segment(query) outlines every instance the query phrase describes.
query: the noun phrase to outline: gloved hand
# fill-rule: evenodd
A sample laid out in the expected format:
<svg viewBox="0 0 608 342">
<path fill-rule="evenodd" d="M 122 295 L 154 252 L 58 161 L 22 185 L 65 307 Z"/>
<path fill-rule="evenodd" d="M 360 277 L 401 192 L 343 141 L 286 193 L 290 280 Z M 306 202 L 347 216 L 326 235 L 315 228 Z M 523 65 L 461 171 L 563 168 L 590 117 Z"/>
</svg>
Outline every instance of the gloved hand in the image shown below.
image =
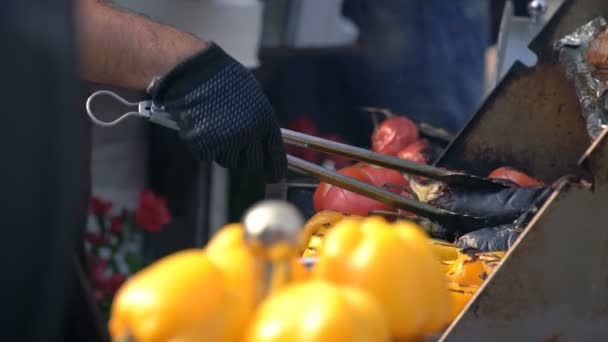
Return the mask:
<svg viewBox="0 0 608 342">
<path fill-rule="evenodd" d="M 279 127 L 274 115 L 274 111 L 259 85 L 249 70 L 228 55 L 217 45 L 210 43 L 209 47 L 181 63 L 161 78 L 155 79 L 147 90 L 152 97 L 153 109 L 170 113 L 180 128 L 180 135 L 197 153 L 203 161 L 214 161 L 226 168 L 243 168 L 262 171 L 268 182 L 274 182 L 284 177 L 286 170 L 286 159 Z"/>
</svg>

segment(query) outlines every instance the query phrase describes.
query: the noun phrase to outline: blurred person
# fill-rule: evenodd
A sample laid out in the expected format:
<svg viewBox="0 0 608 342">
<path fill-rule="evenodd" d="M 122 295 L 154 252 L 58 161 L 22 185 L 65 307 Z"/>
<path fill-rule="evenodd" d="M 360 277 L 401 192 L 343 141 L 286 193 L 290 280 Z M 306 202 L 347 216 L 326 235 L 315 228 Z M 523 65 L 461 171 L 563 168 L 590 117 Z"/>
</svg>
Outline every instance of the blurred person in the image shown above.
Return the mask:
<svg viewBox="0 0 608 342">
<path fill-rule="evenodd" d="M 488 0 L 462 0 L 456 1 L 434 0 L 345 0 L 343 6 L 344 15 L 352 20 L 358 27 L 360 32 L 359 41 L 361 52 L 349 59 L 346 67 L 355 107 L 368 106 L 388 108 L 396 112 L 447 130 L 454 134 L 462 128 L 481 101 L 484 91 L 485 55 L 490 39 L 490 10 Z"/>
<path fill-rule="evenodd" d="M 462 0 L 456 1 L 434 0 L 343 0 L 341 13 L 356 25 L 360 36 L 353 47 L 314 55 L 292 56 L 279 64 L 265 86 L 284 123 L 307 117 L 316 122 L 321 133 L 335 133 L 344 137 L 349 143 L 363 147 L 370 147 L 370 137 L 374 128 L 370 113 L 362 111 L 360 107 L 380 107 L 444 129 L 453 134 L 457 133 L 474 113 L 483 98 L 486 73 L 486 52 L 491 43 L 490 0 Z"/>
<path fill-rule="evenodd" d="M 153 102 L 153 108 L 169 112 L 180 128 L 180 138 L 188 144 L 201 160 L 214 161 L 227 168 L 241 168 L 262 171 L 268 182 L 276 181 L 284 176 L 286 169 L 286 160 L 279 128 L 272 107 L 250 71 L 216 44 L 137 14 L 131 13 L 99 0 L 77 0 L 75 9 L 76 19 L 76 41 L 78 49 L 79 69 L 81 78 L 86 81 L 146 92 Z M 66 325 L 68 341 L 108 341 L 107 329 L 100 316 L 83 271 L 86 267 L 80 255 L 78 287 L 71 299 Z"/>
</svg>

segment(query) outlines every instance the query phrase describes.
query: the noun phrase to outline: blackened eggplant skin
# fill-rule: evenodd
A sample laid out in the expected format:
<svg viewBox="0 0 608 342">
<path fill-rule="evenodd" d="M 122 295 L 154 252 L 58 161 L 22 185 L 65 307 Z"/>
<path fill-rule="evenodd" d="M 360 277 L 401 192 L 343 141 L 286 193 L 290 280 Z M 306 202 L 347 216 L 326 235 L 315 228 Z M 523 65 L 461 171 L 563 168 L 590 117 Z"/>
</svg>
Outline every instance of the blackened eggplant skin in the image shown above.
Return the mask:
<svg viewBox="0 0 608 342">
<path fill-rule="evenodd" d="M 496 227 L 486 228 L 469 233 L 462 236 L 457 240 L 456 245 L 462 249 L 475 249 L 482 252 L 503 251 L 508 250 L 517 239 L 521 233 L 521 231 L 516 229 L 511 225 L 504 225 Z"/>
<path fill-rule="evenodd" d="M 495 191 L 480 191 L 477 189 L 466 189 L 454 186 L 444 190 L 444 194 L 431 202 L 432 205 L 461 214 L 467 214 L 473 216 L 488 218 L 488 222 L 495 226 L 512 223 L 533 205 L 544 198 L 549 192 L 549 188 L 545 187 L 526 187 L 508 188 Z"/>
</svg>

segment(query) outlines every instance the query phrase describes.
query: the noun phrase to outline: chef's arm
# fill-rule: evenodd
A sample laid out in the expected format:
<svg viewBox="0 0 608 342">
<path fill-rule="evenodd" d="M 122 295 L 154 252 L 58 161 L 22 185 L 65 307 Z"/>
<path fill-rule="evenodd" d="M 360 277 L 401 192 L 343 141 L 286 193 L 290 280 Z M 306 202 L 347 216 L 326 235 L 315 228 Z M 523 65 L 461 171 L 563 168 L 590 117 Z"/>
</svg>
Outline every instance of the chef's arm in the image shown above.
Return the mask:
<svg viewBox="0 0 608 342">
<path fill-rule="evenodd" d="M 146 88 L 155 76 L 163 75 L 180 62 L 206 47 L 205 43 L 193 35 L 182 32 L 172 27 L 157 23 L 143 16 L 130 13 L 112 6 L 101 0 L 76 0 L 76 26 L 81 78 L 89 81 L 122 87 L 141 90 Z"/>
</svg>

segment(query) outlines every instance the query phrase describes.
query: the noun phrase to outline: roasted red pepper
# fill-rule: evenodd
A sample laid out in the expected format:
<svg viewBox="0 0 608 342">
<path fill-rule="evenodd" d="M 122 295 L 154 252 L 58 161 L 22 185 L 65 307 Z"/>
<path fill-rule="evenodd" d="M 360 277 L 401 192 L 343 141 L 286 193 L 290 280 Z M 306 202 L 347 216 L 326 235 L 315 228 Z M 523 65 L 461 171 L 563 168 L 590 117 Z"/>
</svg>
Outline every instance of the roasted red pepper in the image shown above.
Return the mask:
<svg viewBox="0 0 608 342">
<path fill-rule="evenodd" d="M 367 215 L 370 211 L 379 210 L 393 210 L 389 205 L 329 184 L 322 182 L 315 192 L 313 200 L 316 211 L 331 210 L 363 216 Z M 360 163 L 337 171 L 342 174 L 379 187 L 383 187 L 392 192 L 400 194 L 408 186 L 408 182 L 398 171 L 369 165 Z"/>
<path fill-rule="evenodd" d="M 543 182 L 539 181 L 520 171 L 508 166 L 504 166 L 498 168 L 494 170 L 489 174 L 488 178 L 495 179 L 503 179 L 508 180 L 522 187 L 531 186 L 536 186 L 541 187 L 546 185 Z"/>
<path fill-rule="evenodd" d="M 402 116 L 395 116 L 382 121 L 374 131 L 372 137 L 372 147 L 373 151 L 380 153 L 396 156 L 398 152 L 417 140 L 418 140 L 419 136 L 418 126 L 411 120 Z"/>
</svg>

